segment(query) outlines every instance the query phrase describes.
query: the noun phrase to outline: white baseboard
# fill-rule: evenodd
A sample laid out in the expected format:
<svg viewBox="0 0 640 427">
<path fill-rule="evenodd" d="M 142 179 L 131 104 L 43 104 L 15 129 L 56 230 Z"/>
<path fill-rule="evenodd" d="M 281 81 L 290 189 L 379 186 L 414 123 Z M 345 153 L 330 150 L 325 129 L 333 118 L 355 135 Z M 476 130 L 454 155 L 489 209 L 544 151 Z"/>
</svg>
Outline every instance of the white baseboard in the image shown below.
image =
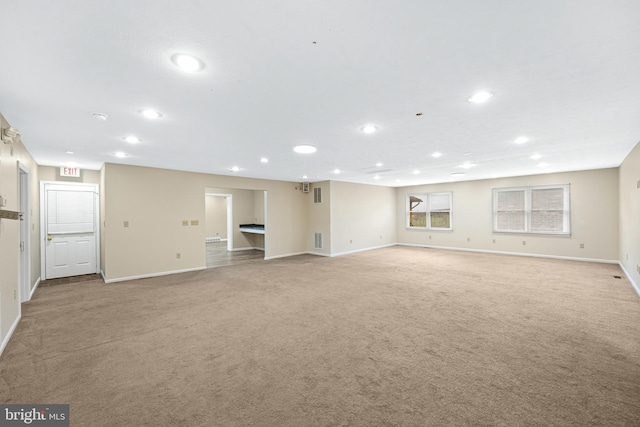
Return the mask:
<svg viewBox="0 0 640 427">
<path fill-rule="evenodd" d="M 501 251 L 485 250 L 468 248 L 450 247 L 439 246 L 419 244 L 397 243 L 400 246 L 406 246 L 427 248 L 471 252 L 485 253 L 528 257 L 545 258 L 567 260 L 587 262 L 592 262 L 612 264 L 618 264 L 619 260 L 612 260 L 588 258 L 561 256 L 543 254 L 525 253 Z"/>
<path fill-rule="evenodd" d="M 265 257 L 265 260 L 269 260 L 273 259 L 284 258 L 293 256 L 304 255 L 310 253 L 308 252 L 305 251 L 301 252 L 293 253 L 277 255 L 273 256 Z"/>
<path fill-rule="evenodd" d="M 33 288 L 30 293 L 29 300 L 34 296 L 35 292 L 39 285 L 41 281 L 41 279 L 42 278 L 38 277 Z"/>
<path fill-rule="evenodd" d="M 373 250 L 396 246 L 396 243 L 390 243 L 392 244 L 387 244 L 378 246 L 370 247 L 354 250 L 336 253 L 330 254 L 332 255 L 329 256 L 334 257 L 352 254 L 368 251 Z"/>
<path fill-rule="evenodd" d="M 196 267 L 196 268 L 177 270 L 146 274 L 133 276 L 123 277 L 111 279 L 106 279 L 103 272 L 103 278 L 106 283 L 110 283 L 148 278 L 168 275 L 189 272 L 194 271 L 205 270 L 207 267 Z"/>
<path fill-rule="evenodd" d="M 19 314 L 8 331 L 1 344 L 0 345 L 0 355 L 2 354 L 8 343 L 19 323 L 21 319 L 21 314 Z"/>
<path fill-rule="evenodd" d="M 261 247 L 244 247 L 240 248 L 234 248 L 229 251 L 233 252 L 240 251 L 252 250 L 256 250 L 265 251 L 265 249 Z"/>
<path fill-rule="evenodd" d="M 624 267 L 622 263 L 620 261 L 619 265 L 625 274 L 627 278 L 638 295 L 640 298 L 640 286 L 634 282 L 634 281 L 629 273 Z"/>
<path fill-rule="evenodd" d="M 307 251 L 306 254 L 318 256 L 329 257 L 333 256 L 331 254 L 321 253 L 319 252 Z"/>
</svg>

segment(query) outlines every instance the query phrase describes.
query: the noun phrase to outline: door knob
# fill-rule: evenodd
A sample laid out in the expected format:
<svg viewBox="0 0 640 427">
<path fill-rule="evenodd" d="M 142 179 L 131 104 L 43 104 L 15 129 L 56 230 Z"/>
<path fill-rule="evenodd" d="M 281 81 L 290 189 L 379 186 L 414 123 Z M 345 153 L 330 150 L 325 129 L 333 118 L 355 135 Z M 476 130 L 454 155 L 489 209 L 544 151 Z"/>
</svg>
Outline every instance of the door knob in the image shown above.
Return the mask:
<svg viewBox="0 0 640 427">
<path fill-rule="evenodd" d="M 52 239 L 51 235 L 48 235 L 47 240 L 49 241 L 53 240 Z"/>
</svg>

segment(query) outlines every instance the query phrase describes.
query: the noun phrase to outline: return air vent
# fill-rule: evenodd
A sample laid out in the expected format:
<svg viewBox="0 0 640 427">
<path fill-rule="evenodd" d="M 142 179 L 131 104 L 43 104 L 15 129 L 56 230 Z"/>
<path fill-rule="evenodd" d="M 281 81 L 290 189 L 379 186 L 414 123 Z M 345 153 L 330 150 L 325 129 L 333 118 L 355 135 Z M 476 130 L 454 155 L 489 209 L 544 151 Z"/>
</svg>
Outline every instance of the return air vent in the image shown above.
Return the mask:
<svg viewBox="0 0 640 427">
<path fill-rule="evenodd" d="M 323 249 L 323 237 L 322 233 L 316 232 L 314 236 L 314 249 Z"/>
<path fill-rule="evenodd" d="M 318 204 L 322 203 L 322 187 L 315 187 L 313 188 L 314 198 L 314 204 Z"/>
</svg>

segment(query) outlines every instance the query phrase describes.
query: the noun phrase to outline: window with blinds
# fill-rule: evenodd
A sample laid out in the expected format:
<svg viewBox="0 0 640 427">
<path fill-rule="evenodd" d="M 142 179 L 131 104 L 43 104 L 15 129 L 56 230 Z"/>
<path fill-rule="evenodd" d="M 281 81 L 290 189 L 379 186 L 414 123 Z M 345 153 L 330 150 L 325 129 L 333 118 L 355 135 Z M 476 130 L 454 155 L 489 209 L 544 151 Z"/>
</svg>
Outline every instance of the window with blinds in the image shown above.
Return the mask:
<svg viewBox="0 0 640 427">
<path fill-rule="evenodd" d="M 411 228 L 429 230 L 452 230 L 452 192 L 442 192 L 440 193 L 423 193 L 407 194 L 406 198 L 407 202 L 407 228 Z"/>
<path fill-rule="evenodd" d="M 494 232 L 530 233 L 543 234 L 570 235 L 570 199 L 569 184 L 564 185 L 538 186 L 507 188 L 498 188 L 493 190 L 493 212 Z"/>
</svg>

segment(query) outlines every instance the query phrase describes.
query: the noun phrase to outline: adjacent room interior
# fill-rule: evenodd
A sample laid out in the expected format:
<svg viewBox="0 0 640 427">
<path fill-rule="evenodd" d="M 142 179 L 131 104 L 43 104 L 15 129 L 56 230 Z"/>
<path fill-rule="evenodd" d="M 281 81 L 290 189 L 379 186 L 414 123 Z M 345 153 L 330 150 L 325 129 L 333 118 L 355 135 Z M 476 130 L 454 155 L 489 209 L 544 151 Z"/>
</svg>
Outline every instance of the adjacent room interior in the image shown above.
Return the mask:
<svg viewBox="0 0 640 427">
<path fill-rule="evenodd" d="M 437 5 L 413 0 L 403 5 L 332 2 L 319 4 L 242 2 L 226 4 L 160 2 L 161 8 L 140 4 L 39 4 L 24 2 L 4 8 L 0 34 L 5 60 L 0 78 L 0 404 L 69 403 L 72 425 L 636 425 L 640 424 L 640 94 L 640 5 L 628 2 L 607 5 L 574 1 L 506 5 L 465 1 Z"/>
</svg>

